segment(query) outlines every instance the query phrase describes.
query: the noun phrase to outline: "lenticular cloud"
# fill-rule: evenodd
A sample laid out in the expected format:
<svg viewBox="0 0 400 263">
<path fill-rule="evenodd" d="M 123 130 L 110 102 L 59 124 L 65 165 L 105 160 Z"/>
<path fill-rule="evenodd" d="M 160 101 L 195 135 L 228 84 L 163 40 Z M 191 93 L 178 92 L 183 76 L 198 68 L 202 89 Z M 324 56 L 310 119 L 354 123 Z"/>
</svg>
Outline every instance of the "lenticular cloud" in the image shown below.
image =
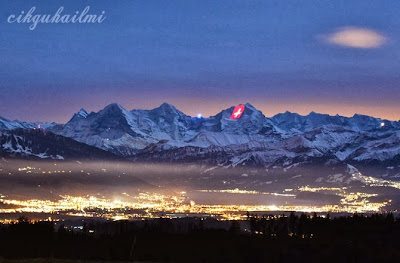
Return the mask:
<svg viewBox="0 0 400 263">
<path fill-rule="evenodd" d="M 366 28 L 350 27 L 346 27 L 340 29 L 333 33 L 328 35 L 325 39 L 328 43 L 334 44 L 336 45 L 349 47 L 356 48 L 379 48 L 387 42 L 387 38 L 381 34 L 375 31 Z"/>
</svg>

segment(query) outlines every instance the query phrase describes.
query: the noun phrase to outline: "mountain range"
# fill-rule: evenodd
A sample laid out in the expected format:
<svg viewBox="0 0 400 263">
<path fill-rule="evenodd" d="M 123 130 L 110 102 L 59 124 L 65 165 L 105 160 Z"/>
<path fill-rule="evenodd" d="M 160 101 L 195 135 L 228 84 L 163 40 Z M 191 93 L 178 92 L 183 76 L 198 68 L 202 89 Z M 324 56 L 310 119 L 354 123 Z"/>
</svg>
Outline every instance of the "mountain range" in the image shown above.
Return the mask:
<svg viewBox="0 0 400 263">
<path fill-rule="evenodd" d="M 214 116 L 208 118 L 188 116 L 167 102 L 152 110 L 127 110 L 114 102 L 98 112 L 89 113 L 83 109 L 78 112 L 65 124 L 45 123 L 35 123 L 12 121 L 0 118 L 0 130 L 2 130 L 0 145 L 2 152 L 14 152 L 18 150 L 18 143 L 10 144 L 11 133 L 16 130 L 39 129 L 55 136 L 66 137 L 82 144 L 128 159 L 157 162 L 203 162 L 226 166 L 253 164 L 269 167 L 282 164 L 286 165 L 313 160 L 321 160 L 325 163 L 334 162 L 359 163 L 369 164 L 380 163 L 387 165 L 400 164 L 400 122 L 386 120 L 357 114 L 352 117 L 332 116 L 313 112 L 306 116 L 288 112 L 282 113 L 269 118 L 247 102 L 242 117 L 236 120 L 230 119 L 234 107 L 227 108 Z M 66 157 L 55 151 L 49 143 L 45 148 L 53 153 L 49 155 L 41 155 L 49 158 Z M 34 154 L 40 156 L 40 151 Z M 18 135 L 24 137 L 26 134 Z"/>
</svg>

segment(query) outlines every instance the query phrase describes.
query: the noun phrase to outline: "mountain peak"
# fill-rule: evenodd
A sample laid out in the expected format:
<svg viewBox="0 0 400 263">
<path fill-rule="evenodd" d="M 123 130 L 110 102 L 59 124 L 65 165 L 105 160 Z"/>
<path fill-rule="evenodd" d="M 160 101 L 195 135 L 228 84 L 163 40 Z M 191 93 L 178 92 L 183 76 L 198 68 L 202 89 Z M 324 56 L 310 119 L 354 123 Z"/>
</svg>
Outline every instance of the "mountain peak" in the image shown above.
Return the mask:
<svg viewBox="0 0 400 263">
<path fill-rule="evenodd" d="M 158 107 L 152 110 L 151 111 L 151 112 L 163 115 L 164 116 L 172 114 L 174 115 L 178 114 L 179 115 L 186 116 L 186 115 L 177 109 L 171 104 L 164 102 Z"/>
<path fill-rule="evenodd" d="M 178 110 L 173 105 L 166 102 L 162 103 L 158 108 L 168 110 Z"/>
<path fill-rule="evenodd" d="M 379 119 L 381 118 L 377 118 L 370 116 L 361 114 L 355 113 L 352 118 L 359 118 L 374 119 Z"/>
<path fill-rule="evenodd" d="M 89 115 L 85 109 L 81 108 L 78 112 L 74 114 L 72 118 L 71 118 L 69 122 L 74 121 L 81 120 L 79 119 L 84 119 Z"/>
<path fill-rule="evenodd" d="M 288 111 L 286 111 L 283 113 L 279 113 L 274 116 L 274 117 L 277 116 L 283 116 L 287 117 L 298 116 L 302 116 L 297 113 L 292 112 L 287 110 Z"/>
<path fill-rule="evenodd" d="M 240 105 L 245 105 L 246 107 L 256 109 L 253 105 L 247 102 L 248 103 L 242 104 Z"/>
<path fill-rule="evenodd" d="M 120 104 L 116 103 L 112 103 L 108 105 L 104 108 L 104 110 L 109 109 L 113 109 L 113 110 L 117 109 L 121 110 L 125 110 Z"/>
<path fill-rule="evenodd" d="M 278 122 L 293 122 L 303 117 L 297 113 L 293 113 L 289 111 L 285 111 L 284 113 L 279 113 L 273 116 L 271 119 Z"/>
<path fill-rule="evenodd" d="M 88 112 L 83 108 L 81 108 L 77 114 L 82 117 L 85 118 L 88 116 Z"/>
</svg>

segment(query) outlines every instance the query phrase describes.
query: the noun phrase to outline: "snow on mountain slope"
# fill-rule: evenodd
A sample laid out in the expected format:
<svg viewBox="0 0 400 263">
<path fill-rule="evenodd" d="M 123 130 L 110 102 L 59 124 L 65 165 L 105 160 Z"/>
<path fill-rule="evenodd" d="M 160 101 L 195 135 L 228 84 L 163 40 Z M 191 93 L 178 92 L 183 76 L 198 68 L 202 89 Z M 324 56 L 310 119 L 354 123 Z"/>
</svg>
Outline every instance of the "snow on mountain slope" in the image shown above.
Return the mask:
<svg viewBox="0 0 400 263">
<path fill-rule="evenodd" d="M 201 131 L 193 138 L 187 141 L 186 140 L 186 144 L 192 146 L 204 147 L 208 147 L 214 145 L 223 146 L 236 145 L 247 144 L 251 148 L 253 148 L 268 144 L 276 143 L 277 139 L 273 136 L 266 136 L 258 134 L 239 134 L 241 135 L 231 133 L 217 132 Z"/>
<path fill-rule="evenodd" d="M 186 138 L 190 135 L 194 135 L 190 131 L 195 129 L 200 124 L 201 120 L 187 116 L 170 104 L 164 103 L 159 107 L 152 110 L 132 110 L 131 114 L 133 118 L 132 127 L 139 130 L 144 134 L 158 140 L 168 139 L 169 140 L 181 140 Z"/>
<path fill-rule="evenodd" d="M 325 162 L 332 158 L 338 161 L 352 161 L 395 160 L 400 154 L 398 149 L 399 143 L 395 138 L 398 131 L 394 128 L 375 128 L 376 124 L 381 123 L 381 119 L 369 125 L 362 125 L 368 130 L 361 130 L 361 124 L 352 124 L 350 118 L 340 117 L 338 121 L 326 122 L 326 125 L 321 125 L 315 120 L 322 120 L 324 124 L 327 117 L 323 115 L 321 119 L 316 117 L 302 128 L 308 127 L 305 132 L 301 132 L 297 129 L 291 132 L 284 131 L 285 127 L 272 127 L 267 134 L 260 133 L 261 130 L 265 130 L 258 121 L 259 126 L 255 125 L 253 133 L 247 133 L 233 124 L 228 131 L 224 130 L 212 132 L 206 131 L 199 132 L 193 139 L 186 141 L 187 145 L 207 149 L 201 150 L 201 155 L 210 154 L 215 151 L 215 144 L 224 148 L 217 152 L 225 151 L 227 157 L 222 163 L 228 162 L 234 165 L 245 163 L 254 163 L 263 164 L 268 166 L 278 161 L 289 164 L 295 161 L 302 161 L 311 158 L 320 158 Z M 157 146 L 157 158 L 163 159 L 160 152 L 165 151 L 165 156 L 171 157 L 171 151 L 175 154 L 177 160 L 183 160 L 185 151 L 174 150 L 169 141 Z M 191 149 L 191 157 L 196 150 Z M 388 145 L 388 139 L 394 140 Z M 385 145 L 381 145 L 383 141 L 387 141 Z M 247 150 L 237 151 L 243 149 L 245 145 Z M 317 127 L 311 129 L 312 125 Z"/>
<path fill-rule="evenodd" d="M 118 104 L 111 104 L 104 109 L 97 113 L 92 113 L 83 117 L 79 114 L 75 114 L 73 118 L 65 125 L 58 125 L 49 129 L 51 131 L 58 134 L 72 138 L 78 141 L 104 149 L 110 150 L 115 153 L 126 156 L 134 155 L 134 154 L 148 145 L 163 140 L 168 140 L 171 147 L 190 145 L 204 146 L 213 145 L 225 145 L 249 142 L 249 139 L 241 138 L 237 136 L 233 140 L 234 135 L 265 134 L 273 132 L 274 128 L 266 119 L 264 115 L 248 103 L 242 118 L 238 120 L 230 120 L 231 109 L 227 109 L 213 117 L 207 119 L 199 118 L 194 118 L 186 115 L 170 104 L 164 103 L 158 108 L 151 110 L 136 110 L 128 111 Z M 207 136 L 211 134 L 207 144 L 201 141 L 202 134 Z"/>
<path fill-rule="evenodd" d="M 400 128 L 400 123 L 398 122 L 383 120 L 379 118 L 375 118 L 370 116 L 356 114 L 350 118 L 337 115 L 336 116 L 332 116 L 325 114 L 320 114 L 313 112 L 306 116 L 303 116 L 296 113 L 292 113 L 287 111 L 287 112 L 275 115 L 271 119 L 274 125 L 287 132 L 297 132 L 299 133 L 309 131 L 319 127 L 331 125 L 346 128 L 356 132 L 369 131 L 375 131 L 383 129 L 389 129 L 393 128 L 398 129 Z M 384 127 L 380 126 L 384 122 Z"/>
<path fill-rule="evenodd" d="M 85 118 L 90 114 L 84 109 L 82 108 L 78 111 L 80 112 L 75 113 L 71 119 L 70 121 L 73 121 L 78 120 L 84 118 Z"/>
<path fill-rule="evenodd" d="M 72 118 L 69 122 L 64 125 L 57 125 L 48 129 L 48 130 L 60 135 L 69 137 L 79 142 L 85 143 L 105 150 L 109 150 L 120 155 L 124 155 L 127 156 L 135 154 L 136 150 L 144 148 L 149 143 L 155 143 L 157 140 L 150 138 L 146 138 L 147 135 L 135 127 L 135 120 L 133 116 L 121 106 L 118 104 L 110 104 L 102 110 L 97 113 L 92 113 L 85 117 L 78 117 Z"/>
<path fill-rule="evenodd" d="M 69 122 L 63 125 L 49 125 L 46 130 L 68 137 L 80 142 L 106 150 L 125 157 L 140 155 L 150 158 L 152 153 L 154 158 L 173 160 L 173 155 L 178 159 L 184 160 L 186 153 L 188 158 L 204 157 L 213 158 L 213 154 L 218 157 L 221 162 L 239 163 L 254 162 L 269 164 L 280 161 L 288 163 L 310 158 L 320 158 L 326 161 L 331 159 L 338 161 L 385 161 L 396 160 L 400 154 L 399 137 L 400 123 L 357 114 L 352 117 L 332 116 L 313 112 L 306 116 L 288 112 L 278 114 L 271 118 L 266 118 L 263 114 L 248 102 L 241 118 L 234 120 L 230 119 L 234 106 L 226 109 L 215 115 L 208 118 L 199 118 L 188 116 L 168 103 L 164 103 L 157 108 L 150 110 L 134 110 L 128 111 L 118 104 L 114 103 L 109 105 L 99 112 L 92 112 L 88 114 L 86 110 L 82 109 L 73 116 Z M 0 118 L 0 129 L 31 128 L 34 124 L 7 121 Z"/>
<path fill-rule="evenodd" d="M 12 121 L 8 120 L 4 118 L 0 117 L 0 130 L 5 130 L 22 129 L 26 129 L 39 128 L 44 129 L 49 128 L 55 125 L 56 125 L 56 123 L 52 123 L 34 122 L 21 122 L 16 120 Z"/>
<path fill-rule="evenodd" d="M 356 151 L 352 154 L 351 158 L 355 160 L 361 161 L 368 160 L 374 160 L 383 161 L 392 159 L 396 157 L 396 156 L 400 156 L 400 132 L 398 131 L 388 136 L 384 135 L 378 137 L 373 140 L 366 141 L 359 146 Z"/>
</svg>

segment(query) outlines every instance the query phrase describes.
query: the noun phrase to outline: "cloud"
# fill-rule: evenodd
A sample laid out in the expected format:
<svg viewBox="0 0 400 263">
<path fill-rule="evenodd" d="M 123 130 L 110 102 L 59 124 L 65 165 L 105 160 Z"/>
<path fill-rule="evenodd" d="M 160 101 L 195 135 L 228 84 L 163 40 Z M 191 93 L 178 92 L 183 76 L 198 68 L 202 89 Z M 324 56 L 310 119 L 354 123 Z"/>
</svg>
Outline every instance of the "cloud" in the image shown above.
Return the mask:
<svg viewBox="0 0 400 263">
<path fill-rule="evenodd" d="M 342 46 L 356 48 L 368 49 L 375 48 L 379 48 L 387 42 L 387 38 L 378 32 L 372 30 L 367 28 L 353 27 L 346 27 L 339 29 L 335 32 L 328 35 L 324 38 L 326 42 L 337 45 Z"/>
</svg>

